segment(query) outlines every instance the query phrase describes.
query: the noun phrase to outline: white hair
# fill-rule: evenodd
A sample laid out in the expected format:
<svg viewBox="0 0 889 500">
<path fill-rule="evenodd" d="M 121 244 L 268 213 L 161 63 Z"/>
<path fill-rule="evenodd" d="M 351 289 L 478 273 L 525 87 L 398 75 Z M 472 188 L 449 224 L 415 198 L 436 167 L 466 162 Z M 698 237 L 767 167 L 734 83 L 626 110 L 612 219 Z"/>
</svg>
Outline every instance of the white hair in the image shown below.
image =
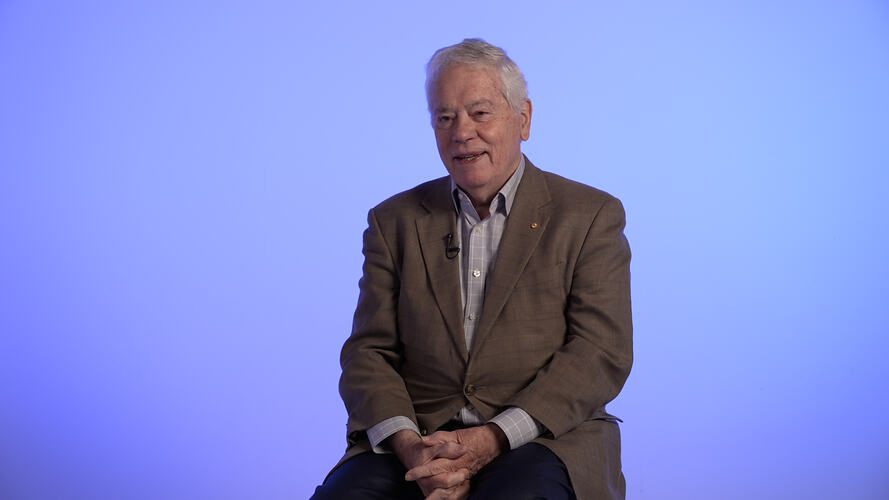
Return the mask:
<svg viewBox="0 0 889 500">
<path fill-rule="evenodd" d="M 427 101 L 430 113 L 432 112 L 432 95 L 437 78 L 443 69 L 453 64 L 463 64 L 478 67 L 487 67 L 493 70 L 499 77 L 501 84 L 501 90 L 508 103 L 516 114 L 520 113 L 523 104 L 527 97 L 527 85 L 524 77 L 516 64 L 506 54 L 504 50 L 477 38 L 468 38 L 457 44 L 439 49 L 433 54 L 426 67 L 426 91 Z"/>
</svg>

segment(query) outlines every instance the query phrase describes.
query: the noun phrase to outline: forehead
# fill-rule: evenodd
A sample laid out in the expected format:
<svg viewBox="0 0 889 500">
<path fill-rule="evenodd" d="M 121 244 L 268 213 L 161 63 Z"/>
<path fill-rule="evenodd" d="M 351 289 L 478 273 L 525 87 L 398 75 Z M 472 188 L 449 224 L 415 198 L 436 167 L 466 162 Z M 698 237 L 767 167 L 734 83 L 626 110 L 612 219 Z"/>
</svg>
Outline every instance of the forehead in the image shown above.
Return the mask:
<svg viewBox="0 0 889 500">
<path fill-rule="evenodd" d="M 466 105 L 486 100 L 495 103 L 506 102 L 499 77 L 494 69 L 484 66 L 472 66 L 464 64 L 454 64 L 442 68 L 433 85 L 432 99 L 434 107 L 462 105 Z"/>
</svg>

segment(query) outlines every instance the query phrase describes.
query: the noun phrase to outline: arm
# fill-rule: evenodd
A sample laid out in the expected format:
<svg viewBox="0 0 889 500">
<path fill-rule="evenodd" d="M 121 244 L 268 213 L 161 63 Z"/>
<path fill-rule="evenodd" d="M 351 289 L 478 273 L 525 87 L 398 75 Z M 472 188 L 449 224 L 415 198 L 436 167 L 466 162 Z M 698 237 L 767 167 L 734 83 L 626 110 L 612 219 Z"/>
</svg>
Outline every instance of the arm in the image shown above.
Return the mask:
<svg viewBox="0 0 889 500">
<path fill-rule="evenodd" d="M 408 430 L 419 436 L 420 431 L 416 424 L 409 418 L 402 416 L 393 416 L 371 427 L 367 431 L 367 435 L 374 452 L 379 454 L 386 453 L 391 451 L 385 442 L 389 437 L 403 430 Z"/>
<path fill-rule="evenodd" d="M 515 449 L 531 441 L 543 433 L 544 429 L 526 412 L 522 409 L 517 407 L 509 407 L 491 419 L 489 422 L 495 424 L 502 432 L 506 440 L 506 449 Z"/>
<path fill-rule="evenodd" d="M 364 234 L 363 252 L 365 257 L 362 277 L 359 283 L 359 297 L 350 337 L 344 344 L 341 355 L 342 375 L 340 379 L 340 392 L 348 412 L 347 436 L 350 443 L 358 441 L 366 434 L 375 452 L 391 450 L 408 469 L 422 465 L 437 457 L 444 459 L 455 459 L 465 454 L 463 446 L 454 442 L 443 442 L 430 445 L 425 444 L 417 432 L 416 417 L 411 399 L 399 370 L 402 364 L 403 352 L 397 324 L 400 281 L 398 266 L 373 210 L 368 213 L 368 227 Z M 431 480 L 418 478 L 417 483 L 427 495 L 464 497 L 468 492 L 468 482 L 463 471 L 440 475 L 434 485 Z"/>
<path fill-rule="evenodd" d="M 594 217 L 588 230 L 576 261 L 570 290 L 565 310 L 566 334 L 565 342 L 530 384 L 509 400 L 508 405 L 524 409 L 557 437 L 571 430 L 590 417 L 618 394 L 628 376 L 632 362 L 632 328 L 630 302 L 629 246 L 623 233 L 625 218 L 623 208 L 618 200 L 609 197 Z"/>
<path fill-rule="evenodd" d="M 347 427 L 349 442 L 353 443 L 362 437 L 365 431 L 391 417 L 404 416 L 416 425 L 416 418 L 411 400 L 402 378 L 398 371 L 401 364 L 402 353 L 397 324 L 397 305 L 400 288 L 400 282 L 394 258 L 383 236 L 373 210 L 368 213 L 368 227 L 364 233 L 363 252 L 365 258 L 362 277 L 359 283 L 359 298 L 353 321 L 353 329 L 341 352 L 341 365 L 340 392 L 349 415 Z"/>
</svg>

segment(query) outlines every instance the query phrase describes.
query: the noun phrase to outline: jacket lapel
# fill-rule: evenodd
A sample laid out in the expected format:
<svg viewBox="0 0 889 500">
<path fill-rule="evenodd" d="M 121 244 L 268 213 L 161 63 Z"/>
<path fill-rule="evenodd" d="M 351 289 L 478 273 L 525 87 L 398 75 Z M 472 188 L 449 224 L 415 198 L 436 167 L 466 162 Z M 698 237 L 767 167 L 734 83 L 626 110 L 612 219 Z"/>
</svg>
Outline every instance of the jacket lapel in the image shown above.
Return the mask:
<svg viewBox="0 0 889 500">
<path fill-rule="evenodd" d="M 515 199 L 507 220 L 498 250 L 498 255 L 491 275 L 486 285 L 484 308 L 473 338 L 472 353 L 477 352 L 509 297 L 518 279 L 534 251 L 549 219 L 549 212 L 546 206 L 551 199 L 543 176 L 540 170 L 533 166 L 526 158 L 526 169 L 517 190 Z"/>
<path fill-rule="evenodd" d="M 458 240 L 455 208 L 449 190 L 449 183 L 446 176 L 439 183 L 432 187 L 422 203 L 429 213 L 417 219 L 416 224 L 421 250 L 433 295 L 440 309 L 446 325 L 457 348 L 464 360 L 468 360 L 462 320 L 462 298 L 459 271 L 459 258 L 448 258 L 446 252 L 448 241 L 447 235 L 452 235 L 454 245 Z"/>
</svg>

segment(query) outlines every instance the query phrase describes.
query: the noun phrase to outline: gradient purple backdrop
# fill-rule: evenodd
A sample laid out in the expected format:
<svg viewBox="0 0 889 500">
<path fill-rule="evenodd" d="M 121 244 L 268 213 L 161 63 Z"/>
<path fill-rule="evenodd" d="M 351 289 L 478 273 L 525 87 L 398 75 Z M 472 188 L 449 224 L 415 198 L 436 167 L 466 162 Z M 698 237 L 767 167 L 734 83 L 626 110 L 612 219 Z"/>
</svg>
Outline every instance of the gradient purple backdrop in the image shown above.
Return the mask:
<svg viewBox="0 0 889 500">
<path fill-rule="evenodd" d="M 452 3 L 292 2 L 32 2 L 0 1 L 0 498 L 14 500 L 305 499 L 344 450 L 345 413 L 337 393 L 338 351 L 350 328 L 361 264 L 360 241 L 367 209 L 392 194 L 444 173 L 436 152 L 423 94 L 424 64 L 435 49 L 474 35 L 505 47 L 526 74 L 534 107 L 531 138 L 523 150 L 540 167 L 606 190 L 624 200 L 632 252 L 636 363 L 625 390 L 609 408 L 625 420 L 623 456 L 629 499 L 889 499 L 889 264 L 889 9 L 883 1 L 567 2 Z"/>
</svg>

